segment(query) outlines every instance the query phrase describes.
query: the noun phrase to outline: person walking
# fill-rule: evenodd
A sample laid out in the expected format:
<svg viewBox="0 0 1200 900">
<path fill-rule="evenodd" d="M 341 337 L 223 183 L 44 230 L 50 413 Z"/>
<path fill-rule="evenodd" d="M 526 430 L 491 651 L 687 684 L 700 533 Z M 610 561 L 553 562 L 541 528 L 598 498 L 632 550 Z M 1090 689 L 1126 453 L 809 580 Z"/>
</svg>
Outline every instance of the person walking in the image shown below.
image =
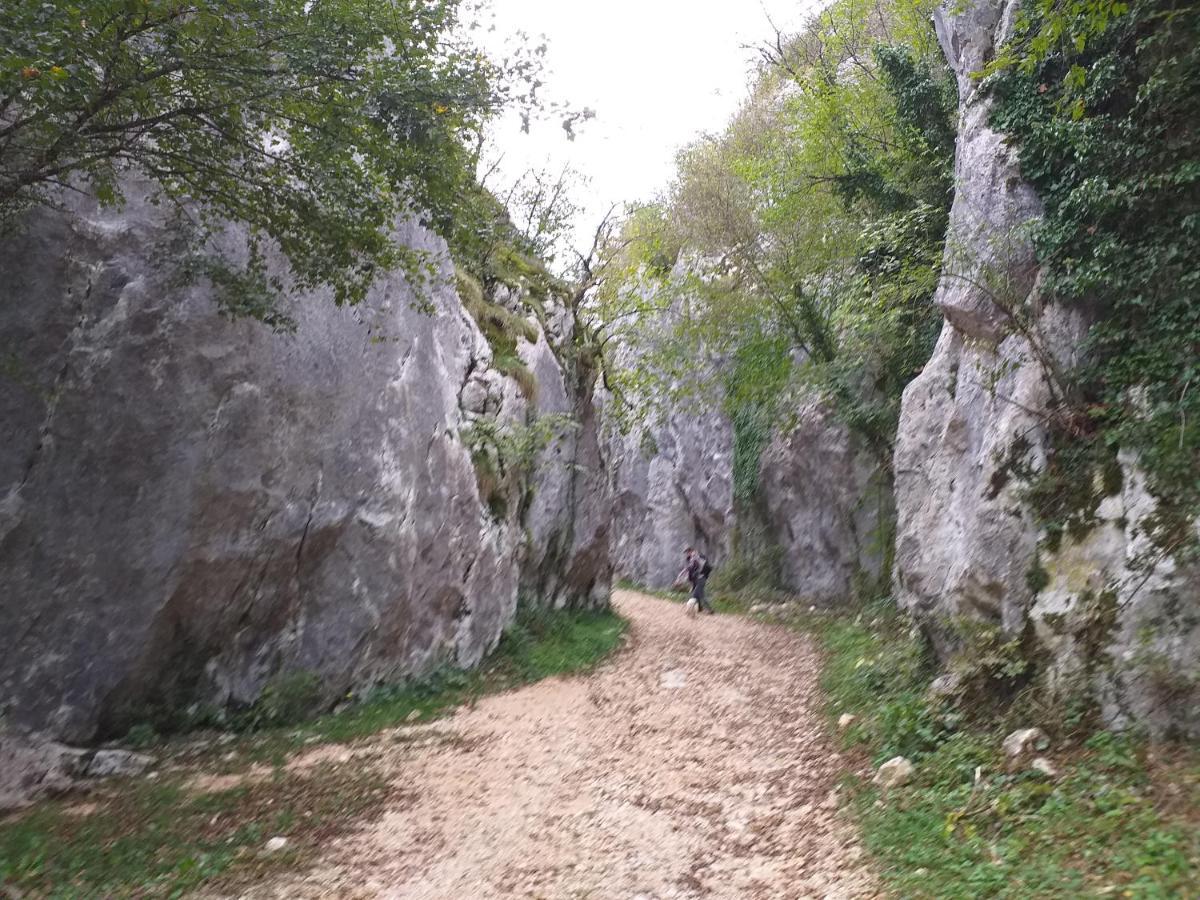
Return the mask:
<svg viewBox="0 0 1200 900">
<path fill-rule="evenodd" d="M 685 551 L 685 566 L 677 578 L 677 582 L 682 582 L 685 577 L 691 585 L 691 597 L 697 601 L 698 610 L 715 614 L 715 610 L 707 599 L 705 590 L 707 579 L 711 571 L 711 566 L 706 558 L 693 547 L 689 546 Z"/>
</svg>

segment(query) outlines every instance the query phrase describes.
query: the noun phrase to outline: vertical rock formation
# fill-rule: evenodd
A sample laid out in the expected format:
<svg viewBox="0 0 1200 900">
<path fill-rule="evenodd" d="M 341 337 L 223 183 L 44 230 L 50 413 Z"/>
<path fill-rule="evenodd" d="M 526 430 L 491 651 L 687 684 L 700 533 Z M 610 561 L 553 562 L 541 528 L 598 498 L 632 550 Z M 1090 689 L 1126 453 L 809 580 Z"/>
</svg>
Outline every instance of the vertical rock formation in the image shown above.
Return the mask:
<svg viewBox="0 0 1200 900">
<path fill-rule="evenodd" d="M 159 209 L 135 195 L 121 211 L 79 201 L 72 214 L 40 213 L 0 249 L 0 352 L 4 361 L 0 419 L 6 439 L 0 447 L 0 692 L 5 723 L 77 743 L 118 735 L 134 723 L 175 715 L 187 708 L 250 704 L 272 679 L 299 672 L 315 675 L 326 699 L 352 688 L 413 676 L 445 662 L 470 667 L 492 648 L 514 614 L 522 587 L 557 605 L 606 603 L 609 572 L 604 481 L 586 378 L 557 359 L 540 327 L 530 347 L 539 410 L 569 413 L 583 426 L 546 453 L 527 486 L 533 504 L 498 516 L 481 499 L 473 460 L 459 433 L 480 414 L 523 424 L 528 404 L 515 382 L 492 367 L 492 352 L 443 271 L 423 298 L 398 273 L 381 277 L 361 307 L 339 309 L 325 296 L 311 296 L 288 310 L 299 326 L 293 336 L 274 334 L 257 323 L 220 317 L 208 285 L 179 287 L 162 250 L 169 230 Z M 398 234 L 406 244 L 444 258 L 443 242 L 411 224 Z M 433 305 L 433 315 L 416 308 L 419 298 Z"/>
<path fill-rule="evenodd" d="M 611 428 L 607 448 L 613 505 L 613 556 L 616 574 L 655 588 L 669 585 L 682 566 L 684 547 L 694 545 L 708 553 L 719 570 L 738 562 L 759 576 L 779 580 L 777 586 L 814 603 L 831 604 L 851 599 L 861 578 L 877 579 L 885 566 L 890 545 L 891 491 L 879 466 L 817 398 L 808 393 L 785 401 L 759 458 L 758 484 L 754 501 L 734 501 L 735 427 L 727 411 L 720 378 L 721 360 L 709 360 L 704 391 L 671 409 L 663 420 L 623 435 Z M 670 330 L 676 312 L 668 312 L 656 321 L 640 323 L 639 332 L 648 341 Z M 638 348 L 629 344 L 618 351 L 616 365 L 635 365 Z"/>
<path fill-rule="evenodd" d="M 838 421 L 818 398 L 804 396 L 794 411 L 794 426 L 775 435 L 762 454 L 759 480 L 765 524 L 780 550 L 781 585 L 812 604 L 834 605 L 851 601 L 863 586 L 877 584 L 887 568 L 892 538 L 892 488 L 885 471 L 844 424 Z"/>
<path fill-rule="evenodd" d="M 1145 524 L 1156 506 L 1131 455 L 1122 453 L 1120 486 L 1096 484 L 1107 495 L 1098 514 L 1100 522 L 1089 535 L 1048 543 L 1022 493 L 1029 475 L 1043 467 L 1050 449 L 1048 424 L 1056 408 L 1054 381 L 1046 373 L 1075 366 L 1088 325 L 1082 313 L 1045 303 L 1039 292 L 1038 267 L 1026 226 L 1042 213 L 1038 199 L 1019 171 L 1015 149 L 989 125 L 992 100 L 971 73 L 979 71 L 1010 31 L 1018 0 L 978 0 L 963 7 L 946 7 L 934 17 L 939 38 L 959 81 L 960 105 L 955 194 L 943 277 L 936 299 L 947 320 L 931 361 L 905 392 L 895 457 L 897 510 L 896 583 L 899 603 L 923 620 L 941 653 L 948 657 L 963 646 L 955 622 L 967 619 L 994 624 L 1013 636 L 1031 631 L 1047 654 L 1049 679 L 1064 690 L 1085 687 L 1099 696 L 1109 722 L 1141 721 L 1156 730 L 1200 731 L 1193 672 L 1200 649 L 1200 577 L 1150 548 Z M 1033 326 L 1018 326 L 1014 308 Z"/>
<path fill-rule="evenodd" d="M 536 343 L 520 346 L 521 356 L 534 375 L 538 388 L 536 404 L 537 414 L 569 420 L 571 427 L 561 431 L 538 455 L 531 499 L 524 518 L 526 528 L 521 583 L 522 596 L 557 607 L 582 604 L 599 607 L 607 604 L 611 588 L 610 542 L 612 507 L 606 467 L 602 454 L 599 415 L 593 399 L 597 374 L 589 357 L 576 351 L 575 322 L 565 309 L 551 305 L 547 310 L 547 324 Z"/>
<path fill-rule="evenodd" d="M 683 551 L 687 546 L 696 545 L 719 565 L 729 560 L 735 523 L 732 484 L 732 425 L 716 405 L 687 404 L 671 413 L 661 424 L 624 435 L 612 434 L 607 447 L 613 504 L 613 558 L 617 574 L 654 588 L 668 586 L 683 566 Z"/>
</svg>

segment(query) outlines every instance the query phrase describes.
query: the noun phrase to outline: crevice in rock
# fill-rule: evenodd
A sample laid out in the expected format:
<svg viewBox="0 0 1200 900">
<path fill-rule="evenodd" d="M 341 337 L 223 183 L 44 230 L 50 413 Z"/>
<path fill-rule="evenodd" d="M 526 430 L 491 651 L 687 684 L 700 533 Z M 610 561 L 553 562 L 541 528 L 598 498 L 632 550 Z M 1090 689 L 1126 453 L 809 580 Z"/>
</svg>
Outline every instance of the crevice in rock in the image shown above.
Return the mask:
<svg viewBox="0 0 1200 900">
<path fill-rule="evenodd" d="M 84 328 L 87 314 L 87 307 L 95 282 L 96 266 L 93 270 L 75 310 L 75 324 L 64 339 L 60 349 L 62 356 L 62 363 L 54 377 L 50 390 L 46 392 L 46 412 L 42 424 L 39 429 L 38 441 L 25 465 L 21 480 L 12 491 L 18 494 L 31 477 L 44 448 L 52 427 L 71 367 L 71 352 Z"/>
</svg>

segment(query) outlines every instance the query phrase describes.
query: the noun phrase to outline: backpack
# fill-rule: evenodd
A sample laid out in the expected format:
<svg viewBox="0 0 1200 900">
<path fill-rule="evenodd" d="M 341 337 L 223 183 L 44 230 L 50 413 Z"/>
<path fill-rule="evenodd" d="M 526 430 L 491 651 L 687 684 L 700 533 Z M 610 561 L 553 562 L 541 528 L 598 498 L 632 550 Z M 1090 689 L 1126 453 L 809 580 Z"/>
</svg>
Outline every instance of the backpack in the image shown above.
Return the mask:
<svg viewBox="0 0 1200 900">
<path fill-rule="evenodd" d="M 713 566 L 707 557 L 702 557 L 703 561 L 700 573 L 702 576 L 707 578 L 713 572 Z"/>
</svg>

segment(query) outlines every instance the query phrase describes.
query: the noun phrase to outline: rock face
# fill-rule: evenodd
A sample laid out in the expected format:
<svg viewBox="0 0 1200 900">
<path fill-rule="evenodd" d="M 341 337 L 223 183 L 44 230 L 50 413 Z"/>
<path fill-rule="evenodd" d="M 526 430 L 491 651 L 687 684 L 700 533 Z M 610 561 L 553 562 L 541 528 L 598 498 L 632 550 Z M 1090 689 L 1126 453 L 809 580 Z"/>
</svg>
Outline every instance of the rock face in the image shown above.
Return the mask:
<svg viewBox="0 0 1200 900">
<path fill-rule="evenodd" d="M 821 402 L 812 396 L 801 398 L 795 412 L 795 425 L 791 430 L 775 435 L 762 454 L 759 479 L 767 527 L 781 549 L 782 585 L 808 602 L 825 605 L 841 604 L 852 598 L 860 581 L 877 581 L 883 572 L 891 540 L 892 488 L 878 464 L 845 426 L 833 418 Z"/>
<path fill-rule="evenodd" d="M 671 409 L 664 421 L 621 435 L 608 419 L 606 450 L 613 502 L 613 556 L 616 573 L 639 584 L 659 588 L 669 586 L 683 565 L 683 550 L 692 544 L 707 554 L 719 570 L 731 563 L 746 544 L 778 561 L 778 586 L 814 603 L 831 604 L 852 598 L 858 577 L 878 578 L 890 543 L 891 489 L 880 477 L 880 468 L 814 396 L 804 394 L 787 403 L 759 459 L 758 498 L 751 509 L 735 502 L 733 477 L 735 428 L 725 409 L 719 376 L 722 359 L 707 359 L 706 392 Z M 649 342 L 669 330 L 678 311 L 675 306 L 653 321 L 638 323 L 637 340 Z M 634 364 L 638 350 L 631 340 L 617 352 L 617 364 Z M 681 263 L 672 277 L 682 279 L 687 275 Z"/>
<path fill-rule="evenodd" d="M 1020 175 L 1015 149 L 988 125 L 991 101 L 972 77 L 1006 35 L 1019 4 L 1014 0 L 978 0 L 963 7 L 946 7 L 935 16 L 938 37 L 958 77 L 960 102 L 956 181 L 944 277 L 936 298 L 947 320 L 931 361 L 905 392 L 895 455 L 897 523 L 896 586 L 899 603 L 922 619 L 940 652 L 948 656 L 960 648 L 949 623 L 963 617 L 993 624 L 1014 635 L 1031 626 L 1049 653 L 1051 681 L 1066 688 L 1083 684 L 1100 696 L 1109 722 L 1141 721 L 1158 732 L 1173 728 L 1200 734 L 1194 667 L 1200 651 L 1200 578 L 1166 558 L 1155 559 L 1143 526 L 1155 507 L 1134 459 L 1123 453 L 1121 487 L 1101 505 L 1099 526 L 1087 537 L 1048 544 L 1023 498 L 1021 473 L 1036 472 L 1046 464 L 1054 394 L 1047 370 L 1074 366 L 1088 325 L 1080 313 L 1045 304 L 1039 293 L 1037 261 L 1023 225 L 1041 215 L 1039 199 Z M 1018 328 L 1008 310 L 1018 308 L 1033 326 Z M 1096 623 L 1105 632 L 1096 647 Z"/>
<path fill-rule="evenodd" d="M 103 210 L 81 199 L 72 214 L 37 214 L 19 236 L 0 246 L 0 352 L 5 360 L 0 400 L 0 635 L 0 694 L 6 723 L 72 743 L 119 735 L 132 724 L 194 704 L 216 708 L 252 703 L 271 680 L 305 672 L 326 699 L 369 684 L 418 674 L 446 661 L 470 667 L 494 646 L 514 614 L 520 589 L 539 592 L 529 600 L 560 605 L 605 603 L 610 579 L 605 483 L 586 377 L 557 361 L 541 328 L 532 352 L 540 409 L 572 413 L 583 425 L 545 453 L 529 487 L 534 503 L 497 519 L 482 502 L 472 458 L 459 436 L 464 425 L 484 414 L 520 424 L 530 412 L 517 384 L 491 368 L 491 350 L 443 273 L 431 291 L 432 316 L 415 308 L 413 289 L 397 274 L 382 277 L 359 308 L 337 308 L 326 296 L 313 296 L 289 309 L 299 328 L 290 336 L 218 315 L 208 286 L 180 287 L 160 255 L 167 228 L 158 209 L 135 195 L 123 210 Z M 398 235 L 410 245 L 444 257 L 441 241 L 413 224 Z M 469 414 L 470 391 L 483 384 L 482 408 Z"/>
<path fill-rule="evenodd" d="M 607 448 L 613 505 L 613 558 L 617 573 L 642 585 L 659 588 L 669 586 L 684 565 L 684 548 L 695 545 L 718 565 L 728 560 L 735 526 L 732 484 L 732 425 L 721 411 L 690 406 L 672 413 L 663 425 L 627 435 L 611 434 Z"/>
<path fill-rule="evenodd" d="M 1045 436 L 1040 414 L 1050 400 L 1048 386 L 1022 335 L 1004 334 L 1005 316 L 986 283 L 974 278 L 944 278 L 935 297 L 947 321 L 930 362 L 904 393 L 895 460 L 898 523 L 896 557 L 900 604 L 929 618 L 945 611 L 970 610 L 1014 631 L 1021 627 L 1030 595 L 1024 579 L 1038 539 L 1032 518 L 1013 497 L 1016 485 L 995 475 L 1007 461 L 1016 435 L 1023 435 L 1034 454 L 1041 454 Z M 956 272 L 965 264 L 973 272 L 1013 273 L 1012 294 L 1022 298 L 1032 285 L 1036 267 L 1032 247 L 1013 226 L 1041 215 L 1040 203 L 1018 173 L 1015 153 L 987 123 L 990 104 L 970 77 L 991 50 L 1002 11 L 997 3 L 976 3 L 955 16 L 942 11 L 935 17 L 937 32 L 960 84 L 960 118 L 955 170 L 957 187 L 951 213 L 946 269 Z"/>
<path fill-rule="evenodd" d="M 610 552 L 612 508 L 605 463 L 602 457 L 599 418 L 593 400 L 595 373 L 577 359 L 566 370 L 559 360 L 574 335 L 570 322 L 557 329 L 551 316 L 550 334 L 542 333 L 536 343 L 518 348 L 539 385 L 535 406 L 539 415 L 569 418 L 574 426 L 559 433 L 538 456 L 531 503 L 524 517 L 527 530 L 521 582 L 522 596 L 560 607 L 583 604 L 598 607 L 607 605 L 611 588 L 612 566 Z"/>
</svg>

